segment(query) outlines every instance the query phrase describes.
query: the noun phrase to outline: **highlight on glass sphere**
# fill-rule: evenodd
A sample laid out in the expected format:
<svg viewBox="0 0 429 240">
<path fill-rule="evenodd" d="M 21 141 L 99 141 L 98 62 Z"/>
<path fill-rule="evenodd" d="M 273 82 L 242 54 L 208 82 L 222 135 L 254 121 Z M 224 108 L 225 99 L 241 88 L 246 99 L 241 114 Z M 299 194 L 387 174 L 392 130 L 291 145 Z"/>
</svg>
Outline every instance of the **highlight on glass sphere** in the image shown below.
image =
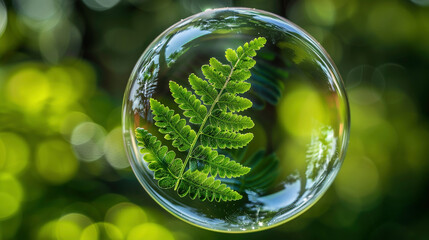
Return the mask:
<svg viewBox="0 0 429 240">
<path fill-rule="evenodd" d="M 126 149 L 133 171 L 144 188 L 155 201 L 172 214 L 187 222 L 206 229 L 223 232 L 245 232 L 263 230 L 291 220 L 312 206 L 324 193 L 337 175 L 343 161 L 348 142 L 349 124 L 349 110 L 343 83 L 332 61 L 320 45 L 310 36 L 294 24 L 274 14 L 259 10 L 243 8 L 223 8 L 210 10 L 194 15 L 173 25 L 154 40 L 140 57 L 132 73 L 125 93 L 123 107 L 123 132 Z"/>
</svg>

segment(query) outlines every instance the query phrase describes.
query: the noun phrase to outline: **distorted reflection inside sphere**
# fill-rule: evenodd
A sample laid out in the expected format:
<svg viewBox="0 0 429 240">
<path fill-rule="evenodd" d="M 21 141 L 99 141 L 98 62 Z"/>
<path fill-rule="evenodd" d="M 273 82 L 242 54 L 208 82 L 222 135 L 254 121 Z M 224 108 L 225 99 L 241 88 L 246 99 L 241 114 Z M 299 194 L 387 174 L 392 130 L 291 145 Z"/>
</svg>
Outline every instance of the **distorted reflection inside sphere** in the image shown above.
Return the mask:
<svg viewBox="0 0 429 240">
<path fill-rule="evenodd" d="M 348 141 L 349 121 L 348 105 L 342 81 L 328 55 L 316 41 L 301 29 L 281 17 L 259 10 L 239 8 L 227 8 L 206 11 L 179 22 L 171 27 L 154 40 L 142 55 L 135 67 L 125 93 L 123 111 L 123 132 L 128 156 L 134 172 L 144 188 L 155 201 L 172 214 L 192 224 L 215 231 L 238 232 L 262 230 L 290 220 L 304 211 L 317 201 L 330 185 L 337 174 L 343 160 Z"/>
</svg>

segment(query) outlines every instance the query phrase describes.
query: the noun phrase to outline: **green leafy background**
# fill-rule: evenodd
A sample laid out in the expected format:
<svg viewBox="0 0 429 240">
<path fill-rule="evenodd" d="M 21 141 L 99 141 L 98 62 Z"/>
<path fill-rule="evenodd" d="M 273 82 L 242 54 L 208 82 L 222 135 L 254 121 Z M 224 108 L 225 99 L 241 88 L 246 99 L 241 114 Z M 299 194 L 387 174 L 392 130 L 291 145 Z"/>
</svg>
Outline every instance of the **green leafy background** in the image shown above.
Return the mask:
<svg viewBox="0 0 429 240">
<path fill-rule="evenodd" d="M 428 123 L 429 55 L 429 0 L 309 0 L 277 1 L 255 0 L 236 1 L 180 0 L 111 0 L 107 1 L 81 0 L 70 1 L 60 0 L 33 1 L 27 0 L 1 0 L 0 5 L 0 239 L 149 239 L 153 240 L 230 239 L 259 239 L 268 237 L 282 239 L 428 239 L 429 213 L 428 201 L 429 177 L 429 127 Z M 350 145 L 345 162 L 335 182 L 321 200 L 307 212 L 291 222 L 267 231 L 241 235 L 230 235 L 205 231 L 178 220 L 159 207 L 143 190 L 130 169 L 122 145 L 120 122 L 122 95 L 129 75 L 136 61 L 147 45 L 166 28 L 181 19 L 210 7 L 239 6 L 262 9 L 287 17 L 313 35 L 329 52 L 345 81 L 352 111 L 352 123 Z"/>
</svg>

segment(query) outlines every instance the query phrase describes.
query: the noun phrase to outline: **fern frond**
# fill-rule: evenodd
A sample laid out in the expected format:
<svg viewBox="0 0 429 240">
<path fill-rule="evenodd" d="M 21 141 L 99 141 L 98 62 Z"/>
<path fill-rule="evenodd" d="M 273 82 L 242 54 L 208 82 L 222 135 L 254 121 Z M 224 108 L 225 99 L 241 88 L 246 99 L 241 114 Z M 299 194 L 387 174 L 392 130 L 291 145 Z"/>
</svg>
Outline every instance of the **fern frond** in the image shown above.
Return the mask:
<svg viewBox="0 0 429 240">
<path fill-rule="evenodd" d="M 201 124 L 207 113 L 207 108 L 203 105 L 202 105 L 200 100 L 193 94 L 185 88 L 173 81 L 170 81 L 169 85 L 172 95 L 175 99 L 175 101 L 179 106 L 183 111 L 184 109 L 183 115 L 189 118 L 191 123 L 197 124 Z"/>
<path fill-rule="evenodd" d="M 248 92 L 252 85 L 246 81 L 251 77 L 250 69 L 256 64 L 252 58 L 256 53 L 266 42 L 265 38 L 257 38 L 234 50 L 226 49 L 226 58 L 231 65 L 225 65 L 215 58 L 211 58 L 208 65 L 203 65 L 201 69 L 206 81 L 190 73 L 189 82 L 195 94 L 175 82 L 170 81 L 169 85 L 172 96 L 183 112 L 184 116 L 189 118 L 189 122 L 199 126 L 199 131 L 194 131 L 177 113 L 155 100 L 149 100 L 156 125 L 167 140 L 173 140 L 172 145 L 180 151 L 187 151 L 185 160 L 175 159 L 175 152 L 168 152 L 167 147 L 162 147 L 161 142 L 144 130 L 138 130 L 138 136 L 139 146 L 144 147 L 142 151 L 148 153 L 144 157 L 149 164 L 149 168 L 155 172 L 155 178 L 159 180 L 159 185 L 164 188 L 174 188 L 181 197 L 188 195 L 193 199 L 224 201 L 240 200 L 242 196 L 213 177 L 230 178 L 242 176 L 249 172 L 250 168 L 243 166 L 231 159 L 219 154 L 216 149 L 237 149 L 246 146 L 253 138 L 253 133 L 239 133 L 243 130 L 252 128 L 254 124 L 251 118 L 233 113 L 243 111 L 253 106 L 249 99 L 236 95 Z M 197 170 L 198 162 L 204 165 L 202 171 Z"/>
<path fill-rule="evenodd" d="M 254 124 L 250 117 L 240 115 L 229 112 L 225 112 L 220 110 L 216 110 L 210 115 L 209 120 L 211 125 L 219 127 L 219 128 L 237 132 L 242 130 L 244 129 L 248 129 L 253 128 Z"/>
<path fill-rule="evenodd" d="M 217 180 L 213 177 L 207 177 L 207 173 L 204 173 L 197 170 L 195 171 L 188 170 L 184 173 L 177 190 L 179 195 L 182 197 L 189 195 L 192 200 L 197 198 L 203 201 L 207 200 L 211 202 L 214 201 L 220 202 L 221 200 L 226 201 L 234 201 L 239 200 L 243 197 L 240 194 L 226 186 L 225 184 L 222 184 L 220 180 Z"/>
<path fill-rule="evenodd" d="M 143 158 L 148 164 L 149 169 L 154 172 L 154 178 L 159 181 L 158 183 L 160 187 L 166 189 L 173 188 L 178 178 L 178 176 L 183 165 L 183 162 L 179 159 L 175 158 L 176 154 L 172 151 L 168 151 L 168 148 L 165 146 L 161 146 L 161 142 L 154 136 L 153 136 L 146 130 L 142 128 L 136 128 L 136 138 L 139 143 L 138 144 L 141 148 L 140 150 L 142 154 L 144 154 Z"/>
<path fill-rule="evenodd" d="M 150 102 L 151 108 L 154 115 L 155 125 L 159 127 L 160 133 L 165 134 L 165 139 L 173 141 L 172 145 L 180 151 L 185 151 L 189 149 L 196 135 L 195 131 L 191 129 L 191 127 L 186 124 L 186 120 L 180 118 L 179 114 L 174 114 L 174 111 L 165 106 L 156 100 L 151 98 Z"/>
<path fill-rule="evenodd" d="M 191 156 L 191 159 L 197 161 L 204 163 L 204 169 L 201 171 L 209 174 L 214 177 L 217 175 L 222 178 L 229 177 L 227 178 L 238 177 L 247 174 L 251 168 L 245 167 L 238 163 L 223 155 L 218 154 L 218 152 L 213 150 L 208 147 L 204 147 L 200 145 L 196 148 Z"/>
<path fill-rule="evenodd" d="M 197 95 L 201 96 L 201 100 L 202 100 L 204 104 L 209 105 L 213 104 L 215 100 L 217 97 L 218 93 L 216 89 L 206 81 L 203 80 L 192 73 L 189 77 L 189 81 L 192 87 Z"/>
<path fill-rule="evenodd" d="M 233 94 L 229 93 L 225 93 L 225 94 L 221 96 L 218 102 L 218 107 L 224 111 L 228 109 L 232 112 L 238 112 L 243 111 L 251 107 L 252 103 L 249 99 L 237 96 Z"/>
<path fill-rule="evenodd" d="M 210 147 L 215 149 L 216 148 L 224 149 L 225 148 L 232 148 L 236 149 L 247 145 L 253 138 L 253 134 L 249 133 L 243 134 L 220 129 L 220 128 L 208 125 L 202 132 L 201 137 L 201 145 Z"/>
</svg>

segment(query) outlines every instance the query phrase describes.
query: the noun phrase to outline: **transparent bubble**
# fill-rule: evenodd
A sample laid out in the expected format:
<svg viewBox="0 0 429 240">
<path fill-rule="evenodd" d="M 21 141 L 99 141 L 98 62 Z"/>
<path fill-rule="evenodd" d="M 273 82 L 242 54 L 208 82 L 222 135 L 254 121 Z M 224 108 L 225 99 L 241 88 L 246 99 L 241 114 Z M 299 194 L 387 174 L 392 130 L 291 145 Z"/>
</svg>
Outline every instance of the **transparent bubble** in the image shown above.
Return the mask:
<svg viewBox="0 0 429 240">
<path fill-rule="evenodd" d="M 123 132 L 128 156 L 133 170 L 146 191 L 164 208 L 177 217 L 189 223 L 211 230 L 227 232 L 257 231 L 275 226 L 292 219 L 305 211 L 319 199 L 331 184 L 338 172 L 344 157 L 348 141 L 349 125 L 349 111 L 343 83 L 332 61 L 320 45 L 310 36 L 301 29 L 283 18 L 264 11 L 242 8 L 226 8 L 205 11 L 181 21 L 171 27 L 154 40 L 142 55 L 135 67 L 125 92 L 123 110 Z M 241 200 L 213 202 L 179 196 L 175 188 L 165 189 L 161 188 L 140 152 L 135 133 L 137 127 L 144 128 L 171 150 L 183 161 L 189 153 L 178 151 L 154 123 L 150 102 L 151 97 L 174 110 L 197 132 L 200 125 L 192 124 L 175 102 L 169 89 L 169 82 L 173 81 L 194 92 L 187 77 L 192 73 L 204 79 L 201 68 L 213 56 L 226 65 L 225 51 L 228 47 L 234 49 L 258 37 L 265 37 L 267 41 L 264 47 L 257 52 L 256 65 L 251 69 L 250 90 L 240 95 L 252 101 L 252 107 L 238 114 L 250 117 L 255 124 L 253 128 L 243 130 L 242 133 L 252 133 L 254 137 L 247 146 L 235 150 L 227 149 L 212 149 L 249 168 L 250 172 L 240 177 L 230 178 L 215 177 L 242 196 Z M 205 162 L 191 159 L 192 170 L 204 171 Z M 206 125 L 213 127 L 213 121 Z"/>
</svg>

